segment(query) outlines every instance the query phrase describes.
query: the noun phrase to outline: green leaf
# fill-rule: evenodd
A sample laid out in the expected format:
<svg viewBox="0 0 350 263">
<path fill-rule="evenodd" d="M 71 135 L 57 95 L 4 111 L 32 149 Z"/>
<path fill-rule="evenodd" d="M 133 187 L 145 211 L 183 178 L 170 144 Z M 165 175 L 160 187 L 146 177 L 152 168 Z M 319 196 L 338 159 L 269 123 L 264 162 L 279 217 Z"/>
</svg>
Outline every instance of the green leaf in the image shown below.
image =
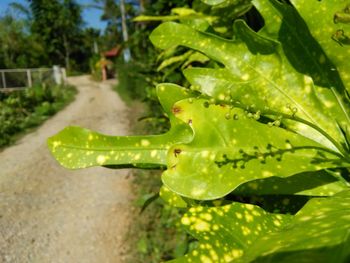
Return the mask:
<svg viewBox="0 0 350 263">
<path fill-rule="evenodd" d="M 229 79 L 234 81 L 225 93 L 219 93 L 219 97 L 237 100 L 247 107 L 253 106 L 255 112 L 267 108 L 286 114 L 295 115 L 320 127 L 338 141 L 342 141 L 343 137 L 334 120 L 325 114 L 315 92 L 312 80 L 308 77 L 299 73 L 292 67 L 284 56 L 281 48 L 276 42 L 260 36 L 254 33 L 242 22 L 234 23 L 241 36 L 246 31 L 246 43 L 239 40 L 231 41 L 193 29 L 184 25 L 169 22 L 161 25 L 153 31 L 150 37 L 152 42 L 160 48 L 166 49 L 175 46 L 182 45 L 202 52 L 211 58 L 225 65 L 226 70 L 224 76 L 232 75 Z M 328 140 L 311 128 L 299 123 L 282 120 L 286 125 L 299 133 L 334 149 L 333 145 Z M 197 82 L 191 84 L 198 85 L 200 89 L 205 89 L 207 79 L 213 76 L 206 77 L 201 81 L 197 81 L 200 77 L 192 76 Z M 211 82 L 211 87 L 216 87 L 215 80 Z M 226 87 L 220 89 L 225 91 Z"/>
<path fill-rule="evenodd" d="M 175 8 L 171 9 L 171 14 L 173 15 L 163 16 L 150 16 L 140 15 L 133 19 L 133 21 L 137 22 L 152 21 L 168 21 L 184 19 L 192 19 L 201 18 L 206 16 L 200 13 L 199 13 L 192 9 L 182 7 L 184 8 Z"/>
<path fill-rule="evenodd" d="M 218 19 L 217 17 L 204 14 L 197 12 L 193 9 L 187 8 L 181 7 L 183 8 L 173 8 L 171 11 L 172 15 L 162 16 L 148 16 L 142 15 L 137 17 L 132 20 L 136 22 L 157 21 L 175 21 L 177 20 L 194 28 L 201 31 L 206 31 L 213 22 Z"/>
<path fill-rule="evenodd" d="M 183 62 L 190 57 L 193 53 L 193 51 L 188 51 L 182 54 L 177 56 L 173 56 L 162 61 L 162 63 L 158 66 L 157 71 L 160 71 L 165 68 L 176 63 Z"/>
<path fill-rule="evenodd" d="M 331 196 L 349 188 L 349 184 L 343 181 L 339 180 L 339 177 L 333 176 L 330 172 L 323 170 L 324 171 L 308 172 L 293 175 L 286 178 L 274 177 L 252 181 L 242 185 L 233 191 L 234 195 L 246 196 L 257 195 L 292 195 L 325 196 Z"/>
<path fill-rule="evenodd" d="M 171 123 L 171 129 L 166 133 L 161 135 L 147 136 L 109 136 L 78 127 L 67 127 L 56 135 L 48 139 L 48 144 L 51 151 L 55 158 L 66 168 L 75 169 L 96 166 L 104 166 L 123 167 L 127 166 L 144 167 L 153 167 L 166 166 L 166 157 L 168 149 L 175 143 L 188 142 L 191 140 L 193 135 L 188 125 L 176 119 L 172 111 L 172 107 L 175 102 L 192 96 L 188 91 L 174 84 L 162 84 L 157 87 L 157 94 L 164 109 L 168 115 Z"/>
<path fill-rule="evenodd" d="M 350 66 L 349 62 L 350 52 L 350 43 L 348 40 L 350 36 L 350 24 L 342 21 L 337 21 L 336 17 L 339 15 L 344 14 L 349 2 L 342 0 L 331 0 L 315 1 L 293 0 L 291 1 L 301 16 L 305 21 L 312 35 L 318 42 L 328 57 L 334 64 L 344 84 L 349 92 L 350 90 Z"/>
<path fill-rule="evenodd" d="M 188 206 L 185 200 L 180 196 L 175 193 L 165 186 L 163 185 L 160 190 L 159 194 L 162 199 L 168 204 L 174 207 L 183 208 L 187 207 Z"/>
<path fill-rule="evenodd" d="M 252 204 L 257 205 L 262 208 L 267 212 L 274 213 L 279 213 L 283 214 L 294 215 L 313 197 L 305 195 L 268 195 L 256 195 L 250 196 L 245 198 L 245 201 Z"/>
<path fill-rule="evenodd" d="M 208 5 L 218 5 L 222 4 L 226 2 L 229 2 L 231 4 L 235 4 L 235 5 L 239 3 L 241 1 L 239 0 L 200 0 L 204 3 Z"/>
<path fill-rule="evenodd" d="M 276 12 L 276 10 L 270 0 L 265 1 L 263 0 L 252 0 L 252 2 L 254 6 L 259 12 L 263 17 L 264 21 L 264 27 L 258 32 L 262 35 L 270 36 L 273 40 L 278 38 L 278 33 L 280 29 L 282 22 L 282 17 L 279 12 Z"/>
<path fill-rule="evenodd" d="M 135 22 L 158 21 L 169 21 L 178 20 L 181 18 L 177 15 L 159 16 L 151 16 L 141 15 L 136 17 L 132 20 Z"/>
<path fill-rule="evenodd" d="M 238 262 L 295 262 L 297 258 L 298 261 L 311 263 L 316 262 L 322 262 L 326 263 L 330 262 L 339 263 L 348 262 L 350 256 L 350 252 L 348 248 L 350 244 L 350 237 L 349 233 L 350 225 L 350 219 L 349 215 L 350 209 L 350 191 L 345 191 L 333 197 L 327 198 L 316 198 L 311 200 L 298 212 L 290 223 L 286 225 L 276 232 L 272 231 L 265 236 L 255 242 Z"/>
<path fill-rule="evenodd" d="M 350 191 L 345 191 L 329 198 L 316 198 L 311 200 L 294 216 L 268 213 L 256 206 L 238 203 L 220 207 L 200 207 L 192 208 L 184 216 L 181 221 L 185 229 L 199 241 L 199 246 L 184 257 L 170 262 L 176 263 L 185 262 L 237 262 L 241 263 L 250 262 L 301 262 L 310 263 L 319 262 L 326 263 L 330 262 L 339 263 L 348 262 L 350 255 L 348 247 L 350 243 L 349 229 L 350 225 Z"/>
<path fill-rule="evenodd" d="M 186 231 L 199 240 L 199 244 L 197 248 L 190 252 L 184 257 L 171 261 L 172 263 L 189 262 L 233 262 L 243 256 L 245 250 L 251 246 L 256 240 L 271 231 L 277 230 L 291 220 L 292 216 L 273 214 L 269 214 L 259 207 L 248 204 L 234 203 L 225 206 L 208 208 L 202 206 L 190 208 L 188 213 L 183 216 L 181 222 Z"/>
<path fill-rule="evenodd" d="M 217 5 L 225 2 L 226 1 L 228 0 L 202 0 L 203 3 L 210 5 Z"/>
<path fill-rule="evenodd" d="M 185 99 L 175 104 L 176 117 L 186 123 L 190 124 L 193 130 L 194 138 L 190 143 L 175 145 L 169 149 L 167 165 L 168 169 L 162 176 L 163 183 L 171 190 L 183 196 L 200 200 L 206 200 L 219 198 L 227 194 L 242 184 L 250 181 L 274 176 L 287 177 L 297 173 L 320 170 L 329 167 L 335 167 L 342 164 L 338 154 L 324 148 L 319 144 L 304 137 L 281 128 L 267 125 L 256 121 L 254 117 L 237 108 L 233 108 L 223 105 L 212 105 L 207 108 L 208 101 L 200 99 Z"/>
<path fill-rule="evenodd" d="M 350 121 L 349 112 L 349 102 L 346 96 L 344 85 L 337 69 L 338 64 L 336 60 L 331 60 L 310 32 L 308 25 L 293 6 L 273 0 L 268 1 L 258 0 L 253 1 L 255 6 L 261 13 L 265 20 L 265 27 L 258 33 L 278 39 L 282 46 L 285 55 L 296 70 L 313 78 L 316 85 L 316 90 L 325 111 L 330 113 L 328 114 L 344 127 L 348 126 Z M 325 30 L 319 30 L 320 26 L 317 22 L 317 31 L 327 32 Z M 317 20 L 312 14 L 312 23 Z M 325 21 L 323 15 L 321 20 Z M 316 8 L 313 4 L 311 8 Z M 326 12 L 331 12 L 329 8 Z"/>
<path fill-rule="evenodd" d="M 194 62 L 197 62 L 203 64 L 209 61 L 210 59 L 206 56 L 203 54 L 198 52 L 194 52 L 194 53 L 190 55 L 186 61 L 181 67 L 181 69 L 185 69 L 186 68 L 191 64 Z"/>
</svg>

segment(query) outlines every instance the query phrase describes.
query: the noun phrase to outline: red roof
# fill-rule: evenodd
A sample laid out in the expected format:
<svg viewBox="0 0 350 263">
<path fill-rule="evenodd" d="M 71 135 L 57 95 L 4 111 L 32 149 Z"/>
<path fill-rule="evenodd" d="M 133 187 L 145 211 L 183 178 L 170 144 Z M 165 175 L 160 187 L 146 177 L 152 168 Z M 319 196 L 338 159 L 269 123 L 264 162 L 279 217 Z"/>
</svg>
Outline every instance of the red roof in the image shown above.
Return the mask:
<svg viewBox="0 0 350 263">
<path fill-rule="evenodd" d="M 120 46 L 116 46 L 118 47 L 113 48 L 110 50 L 105 52 L 104 55 L 106 57 L 113 57 L 118 56 L 121 51 L 121 47 Z"/>
</svg>

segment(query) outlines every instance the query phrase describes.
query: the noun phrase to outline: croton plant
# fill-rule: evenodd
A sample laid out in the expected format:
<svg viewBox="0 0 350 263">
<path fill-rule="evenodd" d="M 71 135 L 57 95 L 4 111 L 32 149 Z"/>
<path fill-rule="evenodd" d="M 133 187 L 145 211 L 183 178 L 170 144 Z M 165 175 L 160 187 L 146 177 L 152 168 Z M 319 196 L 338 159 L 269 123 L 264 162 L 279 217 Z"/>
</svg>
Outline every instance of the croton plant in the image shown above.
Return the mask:
<svg viewBox="0 0 350 263">
<path fill-rule="evenodd" d="M 205 55 L 217 64 L 212 68 L 188 67 L 182 72 L 190 84 L 190 89 L 169 83 L 159 84 L 156 89 L 159 100 L 172 126 L 167 133 L 153 136 L 109 136 L 78 127 L 68 127 L 48 140 L 49 147 L 53 155 L 63 166 L 72 169 L 100 166 L 115 168 L 131 167 L 163 169 L 160 196 L 169 204 L 187 210 L 181 220 L 182 227 L 198 241 L 198 246 L 174 262 L 350 262 L 350 144 L 349 140 L 350 132 L 350 2 L 346 0 L 294 0 L 288 1 L 266 0 L 205 0 L 205 4 L 235 6 L 249 4 L 258 10 L 264 20 L 264 26 L 257 32 L 251 29 L 244 20 L 234 20 L 234 38 L 226 39 L 215 34 L 210 20 L 200 17 L 195 17 L 200 23 L 190 23 L 185 19 L 179 22 L 167 21 L 156 28 L 150 36 L 151 41 L 157 48 L 166 49 L 182 46 Z"/>
</svg>

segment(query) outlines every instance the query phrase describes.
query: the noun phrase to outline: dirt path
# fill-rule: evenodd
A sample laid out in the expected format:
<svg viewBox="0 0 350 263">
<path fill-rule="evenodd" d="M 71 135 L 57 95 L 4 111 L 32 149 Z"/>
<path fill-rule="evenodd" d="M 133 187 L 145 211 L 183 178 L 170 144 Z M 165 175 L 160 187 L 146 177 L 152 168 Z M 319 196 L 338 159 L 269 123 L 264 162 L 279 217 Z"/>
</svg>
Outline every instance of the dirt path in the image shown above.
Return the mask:
<svg viewBox="0 0 350 263">
<path fill-rule="evenodd" d="M 59 131 L 68 125 L 78 125 L 108 134 L 125 135 L 128 129 L 127 113 L 128 109 L 116 94 L 110 88 L 110 83 L 101 85 L 90 81 L 87 76 L 70 78 L 71 83 L 77 86 L 79 91 L 75 101 L 48 121 L 34 132 L 24 137 L 15 145 L 0 152 L 0 262 L 21 263 L 31 262 L 64 263 L 104 263 L 111 262 L 116 263 L 125 262 L 126 247 L 124 239 L 129 226 L 131 212 L 129 204 L 131 200 L 131 183 L 127 176 L 127 170 L 110 170 L 102 168 L 91 168 L 82 170 L 70 171 L 59 166 L 51 156 L 46 145 L 46 139 Z"/>
</svg>

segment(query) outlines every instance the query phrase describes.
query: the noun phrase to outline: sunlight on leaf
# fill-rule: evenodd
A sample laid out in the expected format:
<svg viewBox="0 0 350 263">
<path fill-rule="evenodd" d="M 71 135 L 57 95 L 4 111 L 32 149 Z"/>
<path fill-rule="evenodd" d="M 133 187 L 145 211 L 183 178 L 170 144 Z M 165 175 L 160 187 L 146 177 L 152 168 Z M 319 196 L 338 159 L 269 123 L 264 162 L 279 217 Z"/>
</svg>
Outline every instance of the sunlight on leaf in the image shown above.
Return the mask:
<svg viewBox="0 0 350 263">
<path fill-rule="evenodd" d="M 185 229 L 199 241 L 199 246 L 184 257 L 169 262 L 175 263 L 186 262 L 237 262 L 241 263 L 252 262 L 306 262 L 341 263 L 346 262 L 350 255 L 350 251 L 346 249 L 350 241 L 349 229 L 350 225 L 350 191 L 344 191 L 333 197 L 327 198 L 316 198 L 309 201 L 295 216 L 269 213 L 256 206 L 238 203 L 219 207 L 193 207 L 184 216 L 181 221 Z"/>
<path fill-rule="evenodd" d="M 242 184 L 253 180 L 275 176 L 284 177 L 307 171 L 315 171 L 330 167 L 336 167 L 342 165 L 337 154 L 327 150 L 319 144 L 299 135 L 277 127 L 260 123 L 242 110 L 222 105 L 206 105 L 207 101 L 190 99 L 178 102 L 174 106 L 177 110 L 175 116 L 185 122 L 190 124 L 193 130 L 194 138 L 190 143 L 175 145 L 169 149 L 167 166 L 168 170 L 163 173 L 162 178 L 164 184 L 176 193 L 194 199 L 214 199 L 224 196 Z"/>
<path fill-rule="evenodd" d="M 83 168 L 93 166 L 103 166 L 114 165 L 115 168 L 119 166 L 124 167 L 130 166 L 141 167 L 166 167 L 166 157 L 168 149 L 175 143 L 186 142 L 190 141 L 192 137 L 192 133 L 188 126 L 175 118 L 172 112 L 172 105 L 177 101 L 192 96 L 185 89 L 173 84 L 163 84 L 157 87 L 157 93 L 161 103 L 171 122 L 171 129 L 166 133 L 161 135 L 147 136 L 109 136 L 78 127 L 68 127 L 56 135 L 48 139 L 48 144 L 52 153 L 59 162 L 64 166 L 71 169 Z"/>
</svg>

